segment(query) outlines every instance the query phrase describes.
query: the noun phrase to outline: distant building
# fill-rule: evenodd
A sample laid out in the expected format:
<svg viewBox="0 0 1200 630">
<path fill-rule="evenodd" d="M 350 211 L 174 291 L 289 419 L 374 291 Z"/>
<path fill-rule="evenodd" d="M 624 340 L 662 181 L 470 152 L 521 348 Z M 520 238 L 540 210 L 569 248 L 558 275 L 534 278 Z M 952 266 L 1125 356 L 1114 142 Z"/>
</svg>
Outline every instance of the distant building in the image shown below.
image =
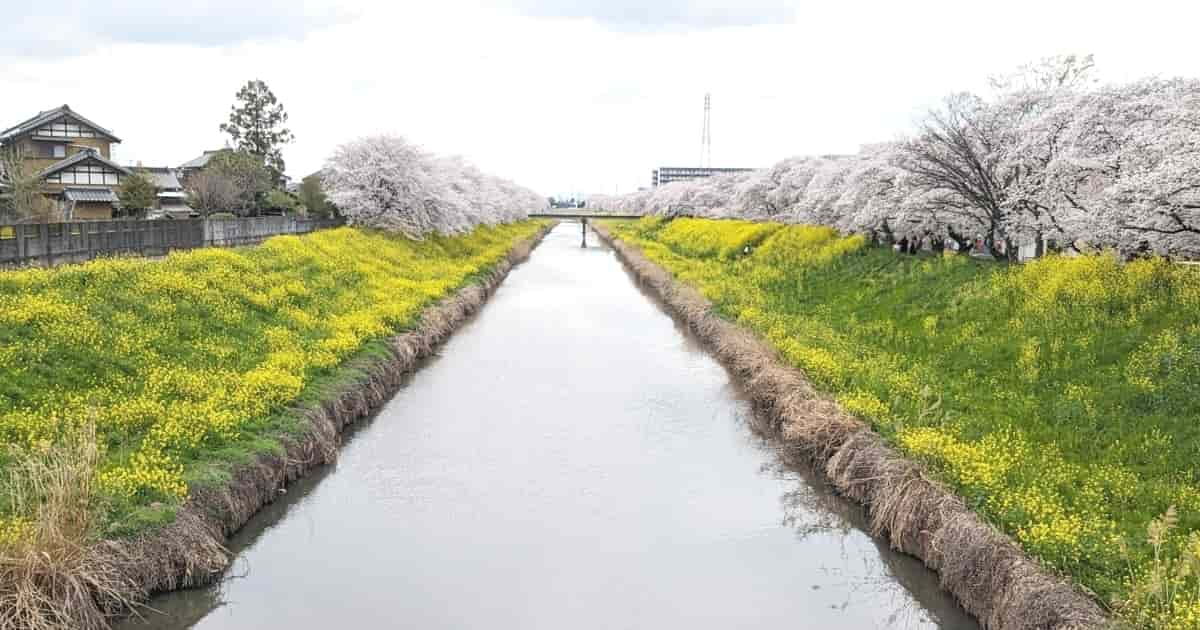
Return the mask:
<svg viewBox="0 0 1200 630">
<path fill-rule="evenodd" d="M 733 173 L 749 172 L 755 170 L 751 168 L 723 168 L 701 167 L 662 167 L 653 170 L 652 179 L 652 186 L 655 187 L 675 181 L 689 180 Z"/>
<path fill-rule="evenodd" d="M 20 152 L 24 165 L 43 180 L 42 194 L 55 202 L 63 220 L 90 219 L 111 219 L 118 201 L 117 193 L 124 177 L 130 174 L 129 170 L 111 161 L 111 145 L 121 142 L 112 132 L 92 122 L 64 105 L 55 109 L 44 111 L 0 133 L 0 149 L 14 149 Z"/>
<path fill-rule="evenodd" d="M 156 202 L 153 210 L 149 215 L 155 217 L 169 216 L 173 218 L 187 218 L 195 212 L 187 204 L 186 200 L 187 196 L 177 171 L 168 167 L 146 167 L 138 166 L 127 168 L 145 173 L 154 182 L 156 189 Z"/>
<path fill-rule="evenodd" d="M 232 149 L 226 148 L 204 151 L 202 155 L 187 162 L 179 166 L 177 170 L 180 180 L 185 181 L 193 174 L 202 170 L 206 167 L 213 157 L 223 152 L 232 151 Z"/>
</svg>

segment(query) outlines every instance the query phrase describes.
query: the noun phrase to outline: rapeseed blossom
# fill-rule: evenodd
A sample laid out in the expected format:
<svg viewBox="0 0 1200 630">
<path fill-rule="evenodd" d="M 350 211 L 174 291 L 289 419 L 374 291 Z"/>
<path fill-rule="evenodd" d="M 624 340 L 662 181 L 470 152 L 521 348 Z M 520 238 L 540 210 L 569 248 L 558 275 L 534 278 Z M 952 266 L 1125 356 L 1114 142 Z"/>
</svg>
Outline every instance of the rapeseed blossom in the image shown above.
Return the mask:
<svg viewBox="0 0 1200 630">
<path fill-rule="evenodd" d="M 0 447 L 34 452 L 75 432 L 86 422 L 94 425 L 107 455 L 98 475 L 98 486 L 109 498 L 130 506 L 179 503 L 189 496 L 190 473 L 221 450 L 258 447 L 270 420 L 286 411 L 308 386 L 373 341 L 411 326 L 424 308 L 500 260 L 518 240 L 531 236 L 540 225 L 529 223 L 483 227 L 460 237 L 431 237 L 419 242 L 381 233 L 344 228 L 297 236 L 279 236 L 253 248 L 198 250 L 174 253 L 160 261 L 126 258 L 104 259 L 77 266 L 0 272 L 0 368 L 6 376 L 0 387 Z M 0 541 L 22 534 L 29 515 L 10 515 L 0 512 Z"/>
<path fill-rule="evenodd" d="M 1031 555 L 1067 573 L 1117 607 L 1132 622 L 1150 627 L 1200 628 L 1200 569 L 1175 578 L 1181 585 L 1172 598 L 1150 609 L 1140 594 L 1153 582 L 1155 557 L 1184 561 L 1186 542 L 1200 531 L 1200 480 L 1194 471 L 1200 412 L 1195 386 L 1200 380 L 1200 275 L 1196 269 L 1153 258 L 1124 263 L 1108 253 L 1045 257 L 1020 266 L 978 262 L 962 255 L 919 257 L 900 255 L 823 226 L 752 224 L 747 222 L 657 218 L 613 227 L 618 236 L 642 248 L 644 254 L 713 301 L 715 311 L 758 333 L 813 382 L 833 395 L 847 411 L 869 421 L 879 433 L 956 489 L 972 507 L 1013 536 Z M 1173 506 L 1179 507 L 1179 527 L 1156 552 L 1144 535 L 1147 523 Z M 757 239 L 751 251 L 728 257 L 722 252 L 752 236 Z"/>
</svg>

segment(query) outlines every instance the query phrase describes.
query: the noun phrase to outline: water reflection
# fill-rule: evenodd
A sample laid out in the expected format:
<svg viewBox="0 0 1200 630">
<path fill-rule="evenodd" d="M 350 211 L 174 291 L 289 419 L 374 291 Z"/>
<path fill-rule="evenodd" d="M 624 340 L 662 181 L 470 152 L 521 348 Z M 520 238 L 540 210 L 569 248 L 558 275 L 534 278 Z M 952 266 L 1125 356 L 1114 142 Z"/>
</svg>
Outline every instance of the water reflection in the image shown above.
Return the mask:
<svg viewBox="0 0 1200 630">
<path fill-rule="evenodd" d="M 161 597 L 153 603 L 163 613 L 125 628 L 245 628 L 412 627 L 593 628 L 786 626 L 864 628 L 974 628 L 924 567 L 865 536 L 861 510 L 839 499 L 802 467 L 789 466 L 752 428 L 751 408 L 724 372 L 689 335 L 632 284 L 611 252 L 592 235 L 581 249 L 579 224 L 560 226 L 508 280 L 478 318 L 467 326 L 378 415 L 349 438 L 339 463 L 301 481 L 232 540 L 243 576 L 216 587 Z"/>
</svg>

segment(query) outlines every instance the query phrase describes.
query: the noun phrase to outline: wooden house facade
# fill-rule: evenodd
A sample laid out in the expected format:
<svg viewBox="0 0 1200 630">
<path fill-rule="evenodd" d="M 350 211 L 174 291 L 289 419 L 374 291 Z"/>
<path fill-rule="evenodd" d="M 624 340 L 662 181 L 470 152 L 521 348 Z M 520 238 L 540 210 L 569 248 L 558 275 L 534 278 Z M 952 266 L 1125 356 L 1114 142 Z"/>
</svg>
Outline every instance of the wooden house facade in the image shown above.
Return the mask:
<svg viewBox="0 0 1200 630">
<path fill-rule="evenodd" d="M 56 203 L 63 220 L 111 219 L 118 204 L 118 194 L 124 177 L 130 175 L 130 171 L 112 161 L 111 146 L 121 141 L 114 134 L 64 105 L 41 113 L 0 133 L 0 150 L 16 150 L 21 157 L 27 172 L 37 172 L 43 183 L 42 193 Z"/>
</svg>

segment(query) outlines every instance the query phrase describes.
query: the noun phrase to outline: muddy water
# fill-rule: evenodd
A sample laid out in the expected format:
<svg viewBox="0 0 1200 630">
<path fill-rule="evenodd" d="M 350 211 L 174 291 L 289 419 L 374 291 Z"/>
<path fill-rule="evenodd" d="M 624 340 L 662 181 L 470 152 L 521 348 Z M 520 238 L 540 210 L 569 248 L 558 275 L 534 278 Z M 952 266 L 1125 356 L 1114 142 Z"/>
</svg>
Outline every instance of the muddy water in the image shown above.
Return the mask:
<svg viewBox="0 0 1200 630">
<path fill-rule="evenodd" d="M 581 249 L 578 224 L 563 224 L 508 278 L 488 305 L 378 415 L 350 436 L 338 463 L 290 488 L 286 497 L 256 517 L 231 544 L 239 553 L 235 568 L 220 586 L 159 597 L 146 621 L 127 624 L 125 630 L 155 628 L 327 630 L 341 628 L 722 628 L 755 626 L 809 628 L 976 628 L 975 624 L 937 587 L 936 577 L 913 559 L 895 554 L 863 534 L 860 510 L 832 496 L 804 470 L 790 468 L 750 429 L 749 408 L 725 372 L 629 278 L 611 252 L 592 237 Z"/>
</svg>

